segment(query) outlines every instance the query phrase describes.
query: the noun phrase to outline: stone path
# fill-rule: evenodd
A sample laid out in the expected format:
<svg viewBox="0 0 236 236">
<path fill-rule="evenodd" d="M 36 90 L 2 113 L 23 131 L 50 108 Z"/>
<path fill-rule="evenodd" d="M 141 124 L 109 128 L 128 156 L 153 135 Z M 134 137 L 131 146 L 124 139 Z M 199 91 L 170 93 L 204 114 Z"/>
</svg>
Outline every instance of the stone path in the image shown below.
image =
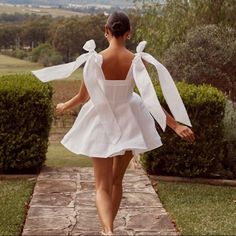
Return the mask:
<svg viewBox="0 0 236 236">
<path fill-rule="evenodd" d="M 23 231 L 22 236 L 57 236 L 66 235 L 70 236 L 81 235 L 100 235 L 100 231 L 99 222 L 95 205 L 95 196 L 93 170 L 92 168 L 80 168 L 76 167 L 70 168 L 58 168 L 44 167 L 38 176 L 37 181 L 31 201 Z M 120 209 L 116 218 L 114 228 L 114 235 L 143 235 L 148 236 L 179 235 L 166 211 L 163 207 L 148 178 L 142 169 L 134 169 L 136 170 L 127 169 L 124 179 L 124 191 Z"/>
</svg>

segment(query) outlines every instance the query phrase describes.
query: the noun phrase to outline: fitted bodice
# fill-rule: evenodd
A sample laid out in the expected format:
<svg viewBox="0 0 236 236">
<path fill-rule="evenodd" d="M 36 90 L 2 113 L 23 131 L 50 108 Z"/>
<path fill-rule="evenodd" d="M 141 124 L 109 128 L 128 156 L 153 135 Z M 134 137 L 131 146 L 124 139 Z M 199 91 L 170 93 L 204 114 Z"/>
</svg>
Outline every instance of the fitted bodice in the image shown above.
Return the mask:
<svg viewBox="0 0 236 236">
<path fill-rule="evenodd" d="M 102 76 L 99 77 L 99 79 L 100 85 L 105 95 L 109 102 L 110 103 L 119 103 L 126 102 L 129 100 L 133 93 L 133 90 L 135 86 L 135 82 L 133 77 L 132 68 L 132 63 L 131 66 L 125 79 L 123 80 L 113 80 L 105 79 L 105 77 L 102 71 L 101 72 Z"/>
<path fill-rule="evenodd" d="M 103 81 L 103 85 L 102 87 L 103 91 L 109 102 L 110 103 L 116 103 L 127 102 L 130 97 L 132 96 L 134 85 L 131 80 L 125 81 L 127 80 L 122 81 L 124 80 L 119 81 L 105 80 L 107 81 Z"/>
</svg>

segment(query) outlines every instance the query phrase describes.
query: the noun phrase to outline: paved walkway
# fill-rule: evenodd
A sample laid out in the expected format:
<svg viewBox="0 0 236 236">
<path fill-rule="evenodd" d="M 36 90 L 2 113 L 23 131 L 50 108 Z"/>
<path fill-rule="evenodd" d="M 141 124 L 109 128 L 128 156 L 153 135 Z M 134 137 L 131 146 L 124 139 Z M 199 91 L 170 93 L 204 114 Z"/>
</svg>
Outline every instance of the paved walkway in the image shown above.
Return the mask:
<svg viewBox="0 0 236 236">
<path fill-rule="evenodd" d="M 92 168 L 54 168 L 44 167 L 38 176 L 37 180 L 24 228 L 22 236 L 57 236 L 66 235 L 70 236 L 81 235 L 99 235 L 100 229 L 95 203 L 95 196 L 93 170 Z M 178 235 L 174 226 L 166 211 L 163 207 L 148 178 L 142 169 L 127 169 L 124 179 L 124 191 L 120 209 L 116 218 L 114 228 L 114 235 L 142 235 L 149 236 Z"/>
</svg>

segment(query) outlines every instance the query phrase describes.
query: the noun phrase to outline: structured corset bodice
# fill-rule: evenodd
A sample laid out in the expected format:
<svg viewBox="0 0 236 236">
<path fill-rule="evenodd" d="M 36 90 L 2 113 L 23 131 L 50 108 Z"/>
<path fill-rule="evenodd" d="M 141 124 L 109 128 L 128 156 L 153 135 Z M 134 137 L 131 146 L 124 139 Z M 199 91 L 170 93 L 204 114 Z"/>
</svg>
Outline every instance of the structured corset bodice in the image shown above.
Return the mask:
<svg viewBox="0 0 236 236">
<path fill-rule="evenodd" d="M 135 85 L 135 83 L 132 77 L 132 75 L 130 75 L 124 80 L 110 80 L 102 78 L 100 83 L 105 96 L 108 99 L 109 103 L 120 103 L 127 102 L 131 97 L 132 96 Z"/>
</svg>

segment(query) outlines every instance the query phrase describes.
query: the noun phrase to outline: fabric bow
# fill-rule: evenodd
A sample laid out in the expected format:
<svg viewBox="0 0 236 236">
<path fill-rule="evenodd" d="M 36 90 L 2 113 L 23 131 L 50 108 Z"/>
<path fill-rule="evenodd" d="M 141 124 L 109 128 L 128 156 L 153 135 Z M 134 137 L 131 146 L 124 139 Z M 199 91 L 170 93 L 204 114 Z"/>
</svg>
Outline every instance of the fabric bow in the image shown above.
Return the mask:
<svg viewBox="0 0 236 236">
<path fill-rule="evenodd" d="M 83 49 L 84 49 L 89 52 L 87 53 L 85 53 L 79 56 L 76 60 L 72 62 L 54 66 L 47 67 L 42 69 L 32 71 L 33 74 L 39 79 L 43 82 L 48 82 L 53 80 L 57 80 L 64 79 L 68 77 L 86 61 L 87 61 L 90 55 L 94 53 L 95 53 L 95 48 L 96 46 L 94 40 L 89 40 L 84 44 Z"/>
<path fill-rule="evenodd" d="M 142 60 L 142 59 L 148 62 L 153 65 L 157 70 L 162 92 L 165 99 L 169 107 L 171 112 L 176 120 L 180 122 L 189 126 L 192 126 L 185 107 L 175 84 L 170 74 L 166 68 L 152 56 L 150 54 L 143 52 L 147 42 L 143 41 L 139 43 L 136 49 L 136 53 L 134 62 L 133 71 L 134 79 L 146 107 L 156 120 L 159 124 L 163 131 L 165 131 L 166 125 L 166 116 L 161 106 L 157 96 L 150 77 Z"/>
</svg>

